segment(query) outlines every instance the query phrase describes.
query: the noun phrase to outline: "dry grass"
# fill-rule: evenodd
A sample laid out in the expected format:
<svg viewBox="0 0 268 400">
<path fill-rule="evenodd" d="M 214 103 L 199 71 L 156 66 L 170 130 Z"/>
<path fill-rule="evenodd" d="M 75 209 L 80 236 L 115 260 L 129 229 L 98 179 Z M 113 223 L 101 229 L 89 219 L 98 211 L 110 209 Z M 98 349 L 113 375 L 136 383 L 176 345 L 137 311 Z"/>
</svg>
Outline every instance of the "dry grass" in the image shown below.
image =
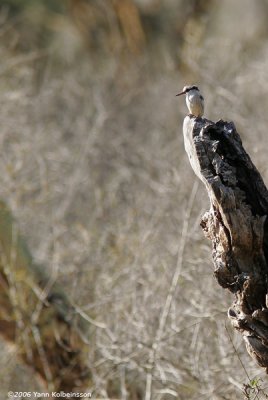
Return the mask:
<svg viewBox="0 0 268 400">
<path fill-rule="evenodd" d="M 250 361 L 239 336 L 232 332 L 226 320 L 226 310 L 231 301 L 231 296 L 219 289 L 214 279 L 209 243 L 204 239 L 199 224 L 200 217 L 208 205 L 205 192 L 200 183 L 198 188 L 183 148 L 181 129 L 185 108 L 174 96 L 178 88 L 184 85 L 184 77 L 175 68 L 174 60 L 157 68 L 146 54 L 123 69 L 114 57 L 92 59 L 78 48 L 75 58 L 62 59 L 60 34 L 55 41 L 55 56 L 36 51 L 30 54 L 13 54 L 7 46 L 1 45 L 0 93 L 1 147 L 0 167 L 1 173 L 0 195 L 10 206 L 36 260 L 57 271 L 59 279 L 75 304 L 102 326 L 95 327 L 91 343 L 90 362 L 94 383 L 89 389 L 96 398 L 120 395 L 120 399 L 225 399 L 242 398 L 242 384 L 249 381 L 240 362 L 240 358 L 251 378 L 262 373 Z M 259 34 L 259 8 L 249 2 L 241 10 L 247 14 L 256 9 L 248 36 L 242 34 L 248 25 L 236 21 L 238 17 L 227 13 L 232 4 L 226 0 L 222 6 L 213 7 L 197 65 L 187 60 L 207 100 L 207 117 L 215 119 L 224 118 L 233 119 L 242 135 L 246 147 L 267 181 L 266 155 L 268 146 L 266 134 L 268 121 L 267 44 Z M 7 375 L 5 389 L 15 390 L 11 378 Z"/>
</svg>

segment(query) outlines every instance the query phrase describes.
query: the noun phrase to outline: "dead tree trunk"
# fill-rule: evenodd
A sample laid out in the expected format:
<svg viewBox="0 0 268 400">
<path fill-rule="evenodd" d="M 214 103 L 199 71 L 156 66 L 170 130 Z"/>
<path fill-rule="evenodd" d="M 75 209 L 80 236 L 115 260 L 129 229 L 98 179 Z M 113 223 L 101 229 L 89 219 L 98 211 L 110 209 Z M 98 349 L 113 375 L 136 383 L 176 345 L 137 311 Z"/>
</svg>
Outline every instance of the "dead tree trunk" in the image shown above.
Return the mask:
<svg viewBox="0 0 268 400">
<path fill-rule="evenodd" d="M 233 123 L 221 121 L 214 123 L 206 119 L 187 116 L 184 121 L 183 131 L 186 151 L 192 167 L 196 174 L 205 184 L 212 208 L 203 215 L 201 223 L 205 236 L 211 240 L 213 248 L 212 253 L 215 270 L 215 276 L 220 286 L 229 289 L 234 295 L 234 301 L 228 312 L 228 316 L 232 324 L 242 335 L 249 353 L 254 360 L 268 372 L 268 270 L 268 223 L 266 217 L 268 213 L 268 191 L 258 171 L 243 148 L 241 139 Z"/>
</svg>

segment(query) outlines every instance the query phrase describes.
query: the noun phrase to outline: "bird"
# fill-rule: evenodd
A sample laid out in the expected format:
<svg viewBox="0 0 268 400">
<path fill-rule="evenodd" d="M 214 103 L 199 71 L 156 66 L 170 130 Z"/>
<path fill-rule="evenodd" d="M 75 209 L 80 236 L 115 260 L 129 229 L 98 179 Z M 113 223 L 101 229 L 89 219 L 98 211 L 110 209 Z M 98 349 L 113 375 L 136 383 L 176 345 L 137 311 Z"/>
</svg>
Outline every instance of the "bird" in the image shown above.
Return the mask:
<svg viewBox="0 0 268 400">
<path fill-rule="evenodd" d="M 200 117 L 203 116 L 204 112 L 204 98 L 201 94 L 198 87 L 194 85 L 190 86 L 185 86 L 181 92 L 176 95 L 177 96 L 184 95 L 185 93 L 186 97 L 186 103 L 189 110 L 190 114 L 196 117 Z"/>
</svg>

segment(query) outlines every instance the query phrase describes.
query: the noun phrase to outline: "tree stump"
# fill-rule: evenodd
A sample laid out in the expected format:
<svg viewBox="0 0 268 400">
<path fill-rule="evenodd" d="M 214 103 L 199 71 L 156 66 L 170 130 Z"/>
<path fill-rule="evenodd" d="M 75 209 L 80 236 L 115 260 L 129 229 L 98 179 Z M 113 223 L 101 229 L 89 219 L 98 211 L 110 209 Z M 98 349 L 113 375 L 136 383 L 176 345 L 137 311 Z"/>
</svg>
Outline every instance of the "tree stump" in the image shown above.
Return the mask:
<svg viewBox="0 0 268 400">
<path fill-rule="evenodd" d="M 190 115 L 185 118 L 183 128 L 185 147 L 193 170 L 206 186 L 211 206 L 202 218 L 201 223 L 205 236 L 212 241 L 212 255 L 215 269 L 214 274 L 220 286 L 226 288 L 234 294 L 234 301 L 227 313 L 233 327 L 237 329 L 242 335 L 248 352 L 253 359 L 268 372 L 268 292 L 267 288 L 268 280 L 268 225 L 266 217 L 268 213 L 268 191 L 261 176 L 243 147 L 242 142 L 233 122 L 226 122 L 221 120 L 215 123 L 204 118 L 198 118 Z"/>
</svg>

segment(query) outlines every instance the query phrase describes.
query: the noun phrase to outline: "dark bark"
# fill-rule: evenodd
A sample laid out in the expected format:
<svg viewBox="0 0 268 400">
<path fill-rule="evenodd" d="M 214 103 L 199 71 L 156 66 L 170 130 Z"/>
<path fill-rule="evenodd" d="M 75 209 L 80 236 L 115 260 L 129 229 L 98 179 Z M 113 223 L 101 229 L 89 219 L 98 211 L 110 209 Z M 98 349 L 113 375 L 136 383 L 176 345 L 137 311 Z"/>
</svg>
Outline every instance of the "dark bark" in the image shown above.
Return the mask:
<svg viewBox="0 0 268 400">
<path fill-rule="evenodd" d="M 205 185 L 210 199 L 211 207 L 202 218 L 201 223 L 205 236 L 212 241 L 212 254 L 215 270 L 215 276 L 220 286 L 229 290 L 234 294 L 234 301 L 228 312 L 228 316 L 233 326 L 240 331 L 245 341 L 248 352 L 258 363 L 268 371 L 268 299 L 267 291 L 268 261 L 268 223 L 266 217 L 268 213 L 268 192 L 261 176 L 244 149 L 239 135 L 233 123 L 221 121 L 214 123 L 206 119 L 187 116 L 184 121 L 183 129 L 185 146 L 192 168 Z"/>
</svg>

